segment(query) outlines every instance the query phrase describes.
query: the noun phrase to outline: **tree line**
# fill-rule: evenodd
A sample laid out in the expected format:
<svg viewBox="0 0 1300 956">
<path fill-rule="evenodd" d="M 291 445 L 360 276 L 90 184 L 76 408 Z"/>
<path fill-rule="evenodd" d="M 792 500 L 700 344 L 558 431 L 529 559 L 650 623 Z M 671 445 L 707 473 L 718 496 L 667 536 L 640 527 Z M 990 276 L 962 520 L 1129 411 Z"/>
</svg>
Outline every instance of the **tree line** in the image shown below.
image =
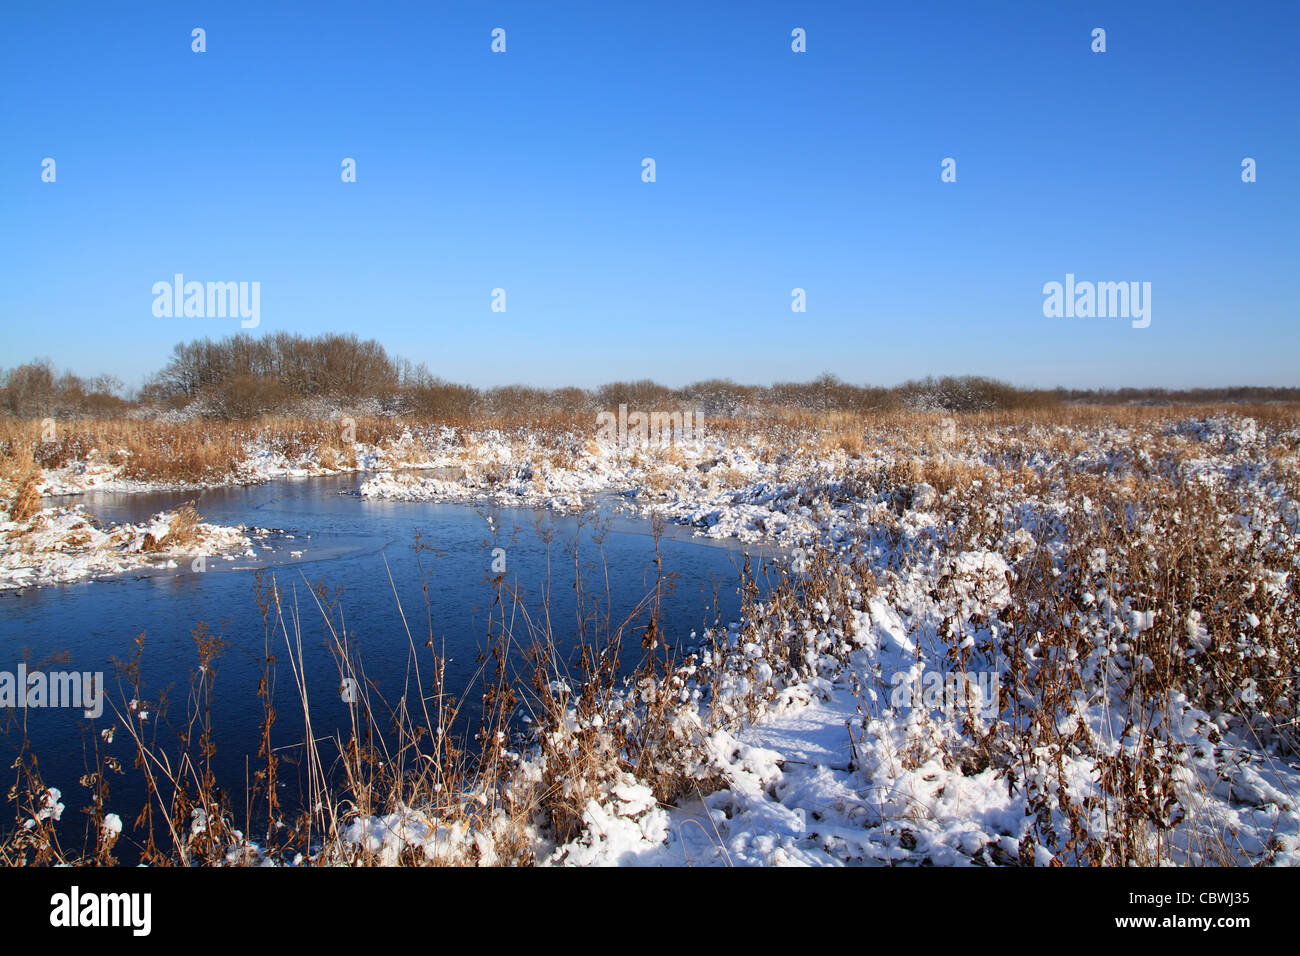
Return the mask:
<svg viewBox="0 0 1300 956">
<path fill-rule="evenodd" d="M 339 333 L 307 337 L 283 332 L 259 337 L 243 334 L 176 344 L 167 363 L 132 394 L 113 375 L 85 379 L 67 372 L 57 373 L 49 360 L 37 360 L 0 372 L 0 411 L 19 417 L 63 416 L 105 418 L 178 412 L 199 417 L 240 420 L 274 414 L 321 414 L 346 409 L 378 414 L 415 414 L 437 418 L 520 417 L 590 414 L 625 404 L 634 409 L 696 408 L 711 417 L 745 416 L 775 407 L 810 412 L 840 411 L 858 413 L 908 409 L 957 412 L 1008 409 L 1042 409 L 1071 404 L 1143 404 L 1300 401 L 1300 389 L 1260 387 L 1205 388 L 1174 390 L 1160 388 L 1082 389 L 1028 389 L 980 376 L 928 378 L 890 387 L 851 384 L 828 373 L 810 382 L 745 385 L 721 378 L 673 389 L 648 380 L 610 383 L 593 389 L 573 388 L 546 389 L 520 385 L 483 389 L 451 382 L 432 374 L 426 366 L 391 356 L 379 342 Z"/>
</svg>

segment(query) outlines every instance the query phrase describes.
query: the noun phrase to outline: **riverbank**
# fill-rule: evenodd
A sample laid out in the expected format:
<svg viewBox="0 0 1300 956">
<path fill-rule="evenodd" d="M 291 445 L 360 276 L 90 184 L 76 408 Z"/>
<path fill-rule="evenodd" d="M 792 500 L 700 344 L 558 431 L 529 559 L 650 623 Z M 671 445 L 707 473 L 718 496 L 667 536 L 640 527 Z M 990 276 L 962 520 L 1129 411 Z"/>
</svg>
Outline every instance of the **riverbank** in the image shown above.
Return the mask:
<svg viewBox="0 0 1300 956">
<path fill-rule="evenodd" d="M 710 693 L 680 706 L 671 722 L 689 727 L 675 783 L 657 788 L 633 778 L 592 785 L 580 839 L 556 845 L 539 838 L 538 859 L 560 863 L 1068 865 L 1109 864 L 1296 864 L 1300 856 L 1295 687 L 1300 685 L 1297 431 L 1294 423 L 1219 415 L 1195 419 L 1064 428 L 1051 425 L 969 428 L 944 436 L 913 429 L 865 435 L 862 454 L 835 447 L 773 459 L 743 447 L 707 465 L 659 466 L 672 477 L 629 496 L 639 508 L 693 524 L 701 534 L 772 538 L 807 548 L 818 567 L 724 636 L 719 657 L 689 664 L 711 668 Z M 370 859 L 389 859 L 398 847 L 431 847 L 401 816 L 390 815 L 344 834 Z M 368 481 L 373 493 L 432 498 L 462 491 L 415 478 Z M 526 758 L 526 780 L 556 772 L 546 752 Z M 740 480 L 708 486 L 707 472 L 720 466 L 740 473 Z M 618 740 L 604 745 L 616 766 L 629 763 Z M 675 678 L 698 688 L 695 674 Z"/>
<path fill-rule="evenodd" d="M 234 560 L 238 554 L 254 556 L 255 542 L 265 535 L 240 527 L 221 526 L 203 522 L 192 507 L 157 513 L 146 523 L 101 524 L 80 505 L 68 507 L 45 507 L 22 517 L 0 510 L 0 590 L 67 584 L 143 570 L 187 568 L 206 571 L 208 560 Z"/>
</svg>

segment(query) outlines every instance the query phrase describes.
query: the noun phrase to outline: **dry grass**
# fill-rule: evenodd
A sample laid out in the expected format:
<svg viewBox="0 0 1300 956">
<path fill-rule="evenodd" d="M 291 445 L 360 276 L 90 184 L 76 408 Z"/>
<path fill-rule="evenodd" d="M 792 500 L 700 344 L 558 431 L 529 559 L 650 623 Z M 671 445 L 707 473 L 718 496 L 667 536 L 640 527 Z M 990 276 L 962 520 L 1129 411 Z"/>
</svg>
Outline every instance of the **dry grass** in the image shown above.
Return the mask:
<svg viewBox="0 0 1300 956">
<path fill-rule="evenodd" d="M 325 421 L 290 417 L 270 417 L 249 422 L 192 421 L 178 424 L 155 420 L 77 420 L 55 423 L 55 438 L 43 441 L 43 423 L 0 415 L 0 482 L 29 462 L 45 471 L 77 462 L 99 461 L 123 467 L 123 477 L 180 484 L 231 481 L 254 443 L 292 458 L 313 452 L 325 468 L 352 467 L 355 461 L 353 445 L 342 440 L 345 420 Z M 707 434 L 751 441 L 763 457 L 777 457 L 803 445 L 825 452 L 840 451 L 852 457 L 869 455 L 895 439 L 931 453 L 946 447 L 945 429 L 955 429 L 958 447 L 971 435 L 997 428 L 1011 434 L 1032 429 L 1057 431 L 1046 438 L 1046 450 L 1068 458 L 1087 450 L 1087 430 L 1109 425 L 1152 430 L 1172 421 L 1224 412 L 1224 407 L 1064 406 L 1050 409 L 951 414 L 894 410 L 861 414 L 771 409 L 758 418 L 710 418 L 704 427 Z M 598 455 L 595 416 L 539 412 L 531 415 L 478 418 L 361 417 L 352 423 L 356 443 L 385 448 L 399 461 L 420 458 L 431 432 L 443 426 L 482 433 L 491 430 L 532 436 L 541 447 L 563 448 L 570 459 L 581 448 Z M 1232 406 L 1228 411 L 1271 424 L 1295 419 L 1296 406 Z M 466 459 L 475 460 L 479 451 L 471 442 L 465 449 Z M 402 436 L 409 428 L 414 439 L 403 443 Z"/>
<path fill-rule="evenodd" d="M 191 502 L 187 502 L 176 509 L 170 517 L 168 531 L 161 540 L 155 540 L 152 534 L 146 534 L 142 550 L 149 552 L 168 549 L 183 548 L 195 544 L 198 538 L 198 529 L 203 520 Z"/>
<path fill-rule="evenodd" d="M 901 755 L 907 767 L 921 767 L 931 755 L 964 774 L 994 770 L 1009 792 L 1026 795 L 1027 825 L 1015 862 L 1033 863 L 1040 848 L 1067 864 L 1150 864 L 1173 860 L 1173 840 L 1208 796 L 1187 784 L 1183 756 L 1165 718 L 1176 699 L 1255 734 L 1263 749 L 1299 753 L 1300 607 L 1295 540 L 1241 537 L 1239 515 L 1284 504 L 1260 498 L 1246 468 L 1215 484 L 1196 480 L 1189 467 L 1213 450 L 1167 427 L 1196 413 L 1185 408 L 1091 407 L 962 415 L 796 413 L 709 423 L 709 433 L 751 443 L 762 461 L 847 455 L 843 495 L 895 516 L 861 531 L 887 544 L 887 562 L 818 550 L 806 573 L 782 573 L 760 603 L 757 576 L 746 566 L 742 634 L 708 633 L 708 657 L 678 653 L 657 639 L 663 580 L 653 585 L 633 619 L 583 627 L 576 661 L 559 647 L 549 618 L 532 619 L 499 579 L 487 625 L 487 652 L 473 688 L 448 688 L 433 635 L 408 638 L 418 701 L 437 701 L 435 710 L 382 709 L 333 609 L 317 595 L 340 675 L 366 689 L 337 755 L 320 752 L 304 701 L 306 809 L 279 806 L 271 707 L 263 689 L 265 743 L 249 797 L 254 819 L 238 821 L 205 768 L 207 686 L 195 689 L 187 761 L 132 733 L 138 766 L 150 777 L 150 802 L 137 823 L 146 861 L 212 863 L 302 854 L 320 863 L 534 863 L 534 827 L 557 845 L 581 833 L 584 807 L 629 780 L 644 782 L 662 803 L 721 783 L 701 747 L 701 732 L 755 721 L 781 690 L 849 665 L 847 645 L 817 646 L 818 634 L 850 632 L 855 614 L 875 595 L 900 605 L 918 598 L 902 582 L 933 557 L 998 546 L 1015 521 L 1032 537 L 1005 552 L 1013 564 L 1008 607 L 926 632 L 937 657 L 964 667 L 972 654 L 998 655 L 1012 687 L 996 720 L 961 722 L 950 739 L 916 738 Z M 319 424 L 283 420 L 245 426 L 212 426 L 198 437 L 128 423 L 69 435 L 59 450 L 35 445 L 32 468 L 87 449 L 161 444 L 145 473 L 224 474 L 238 445 L 255 436 L 337 457 L 338 442 Z M 402 848 L 395 859 L 340 839 L 347 825 L 373 815 L 408 812 L 433 825 L 483 838 L 448 842 L 445 854 Z M 1231 408 L 1254 417 L 1269 431 L 1258 460 L 1274 470 L 1294 506 L 1300 483 L 1294 444 L 1300 416 L 1294 407 Z M 304 666 L 301 618 L 272 583 L 262 597 L 267 672 L 282 661 L 299 682 Z M 39 826 L 11 836 L 0 851 L 8 860 L 110 862 L 111 845 L 64 852 L 51 829 Z M 557 419 L 538 435 L 532 479 L 572 461 L 584 433 Z M 1103 693 L 1128 735 L 1122 748 L 1071 719 L 1081 701 Z M 1194 830 L 1202 861 L 1254 862 L 1226 831 Z M 646 461 L 646 491 L 661 494 L 678 482 L 683 465 L 668 454 Z M 0 475 L 22 475 L 31 429 L 9 423 L 0 438 L 11 453 Z M 469 694 L 478 695 L 483 715 L 474 740 L 455 742 L 447 732 Z M 934 488 L 933 522 L 907 534 L 898 527 L 923 484 Z M 403 427 L 391 421 L 358 422 L 357 441 L 397 443 Z M 33 763 L 18 798 L 18 823 L 37 814 L 41 783 Z M 720 465 L 703 474 L 705 486 L 738 487 L 751 479 Z M 1126 429 L 1103 458 L 1096 456 L 1101 429 Z M 522 706 L 534 731 L 522 742 L 510 720 Z M 212 822 L 198 839 L 186 827 L 196 807 Z M 199 516 L 190 509 L 167 536 L 191 534 Z M 195 647 L 209 663 L 221 648 L 200 632 Z M 1110 675 L 1105 690 L 1085 676 L 1085 665 Z M 1066 782 L 1083 761 L 1091 789 Z M 628 684 L 622 682 L 621 655 L 636 655 Z M 1124 623 L 1149 611 L 1151 625 L 1135 630 Z M 938 603 L 951 582 L 938 576 L 932 597 Z M 500 481 L 512 474 L 504 463 L 487 464 Z M 473 463 L 486 452 L 470 443 L 463 453 Z M 517 647 L 528 648 L 526 668 L 513 664 Z M 1227 775 L 1234 755 L 1215 754 Z M 755 659 L 774 665 L 760 676 Z"/>
<path fill-rule="evenodd" d="M 43 440 L 41 422 L 0 417 L 0 462 L 20 461 L 28 455 L 35 466 L 48 471 L 77 462 L 100 462 L 119 467 L 124 478 L 175 484 L 217 483 L 237 480 L 236 466 L 248 457 L 250 445 L 260 445 L 292 457 L 316 451 L 333 463 L 325 467 L 352 467 L 355 463 L 353 448 L 342 441 L 344 423 L 277 417 L 247 424 L 199 421 L 180 424 L 155 421 L 117 420 L 56 423 L 54 439 Z M 367 444 L 398 443 L 404 426 L 390 419 L 360 419 L 355 422 L 356 441 Z"/>
<path fill-rule="evenodd" d="M 39 493 L 40 478 L 35 473 L 27 477 L 21 484 L 9 508 L 11 519 L 20 522 L 28 520 L 41 510 L 41 497 Z"/>
</svg>

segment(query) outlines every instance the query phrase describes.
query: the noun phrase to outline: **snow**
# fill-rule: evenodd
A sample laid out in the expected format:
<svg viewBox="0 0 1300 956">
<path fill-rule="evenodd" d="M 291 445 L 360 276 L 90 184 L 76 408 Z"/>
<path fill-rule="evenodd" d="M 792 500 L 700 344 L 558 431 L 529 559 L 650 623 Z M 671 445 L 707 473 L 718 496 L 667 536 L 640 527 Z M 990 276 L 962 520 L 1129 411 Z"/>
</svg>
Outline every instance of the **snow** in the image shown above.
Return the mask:
<svg viewBox="0 0 1300 956">
<path fill-rule="evenodd" d="M 1063 862 L 1037 833 L 1043 819 L 1060 834 L 1070 825 L 1059 797 L 1068 792 L 1082 817 L 1099 814 L 1101 761 L 1145 758 L 1165 765 L 1181 813 L 1165 858 L 1179 863 L 1252 862 L 1300 865 L 1300 770 L 1284 736 L 1261 737 L 1259 681 L 1245 679 L 1222 709 L 1211 714 L 1174 691 L 1144 732 L 1129 724 L 1124 694 L 1155 667 L 1150 655 L 1136 650 L 1167 613 L 1125 590 L 1124 576 L 1158 529 L 1136 527 L 1132 542 L 1106 542 L 1067 568 L 1062 530 L 1073 515 L 1099 515 L 1107 496 L 1064 494 L 1066 476 L 1099 477 L 1136 495 L 1145 474 L 1175 466 L 1191 487 L 1231 490 L 1234 513 L 1197 530 L 1230 557 L 1258 547 L 1269 563 L 1243 569 L 1239 586 L 1254 608 L 1229 623 L 1193 611 L 1172 621 L 1190 661 L 1219 652 L 1229 629 L 1238 658 L 1266 655 L 1267 603 L 1293 602 L 1297 571 L 1296 435 L 1247 418 L 1225 415 L 1169 423 L 1158 430 L 1159 449 L 1132 428 L 1113 425 L 1007 427 L 929 455 L 953 480 L 923 479 L 910 439 L 883 429 L 860 455 L 759 434 L 708 435 L 690 455 L 603 446 L 580 433 L 549 435 L 443 429 L 381 447 L 354 447 L 361 497 L 407 500 L 490 500 L 573 510 L 599 495 L 617 495 L 627 509 L 691 526 L 699 535 L 799 549 L 795 572 L 811 576 L 810 554 L 870 567 L 879 587 L 870 594 L 849 585 L 785 625 L 802 642 L 794 672 L 771 652 L 758 621 L 730 625 L 721 644 L 732 665 L 713 700 L 684 693 L 673 725 L 693 790 L 662 806 L 649 785 L 619 766 L 581 790 L 579 835 L 557 846 L 535 826 L 526 830 L 539 862 L 555 865 L 985 865 Z M 892 691 L 926 674 L 992 673 L 1009 703 L 1002 716 L 1038 699 L 1027 678 L 1048 664 L 1042 642 L 1029 634 L 1019 675 L 997 651 L 1001 612 L 1013 609 L 1013 585 L 1031 571 L 1074 588 L 1059 623 L 1078 635 L 1067 663 L 1080 680 L 1056 706 L 1059 750 L 1014 755 L 1026 768 L 975 744 L 996 717 Z M 518 825 L 486 804 L 468 818 L 414 807 L 348 821 L 341 843 L 392 865 L 410 851 L 436 862 L 496 862 L 503 841 L 518 838 Z M 94 552 L 105 549 L 114 561 L 144 560 L 133 541 L 165 538 L 168 515 L 141 526 L 102 532 L 75 509 L 47 509 L 27 554 L 7 542 L 0 551 L 0 588 L 94 574 Z M 251 447 L 239 480 L 334 472 L 315 459 Z M 83 463 L 47 477 L 48 491 L 118 486 L 111 468 Z M 961 536 L 946 523 L 947 508 L 980 501 L 978 530 Z M 540 755 L 523 753 L 511 787 L 526 788 L 546 772 Z M 239 529 L 211 529 L 211 553 L 249 545 Z M 112 538 L 112 547 L 68 544 L 75 534 Z M 1022 476 L 990 488 L 988 471 Z M 631 688 L 643 704 L 664 688 Z M 880 474 L 905 475 L 885 489 Z"/>
<path fill-rule="evenodd" d="M 253 541 L 243 529 L 200 523 L 194 528 L 193 540 L 171 545 L 167 537 L 176 513 L 159 513 L 147 522 L 103 527 L 80 506 L 45 508 L 25 521 L 14 521 L 8 513 L 0 510 L 0 590 L 68 583 L 155 566 L 178 566 L 180 561 L 191 562 L 196 558 L 249 549 Z"/>
</svg>

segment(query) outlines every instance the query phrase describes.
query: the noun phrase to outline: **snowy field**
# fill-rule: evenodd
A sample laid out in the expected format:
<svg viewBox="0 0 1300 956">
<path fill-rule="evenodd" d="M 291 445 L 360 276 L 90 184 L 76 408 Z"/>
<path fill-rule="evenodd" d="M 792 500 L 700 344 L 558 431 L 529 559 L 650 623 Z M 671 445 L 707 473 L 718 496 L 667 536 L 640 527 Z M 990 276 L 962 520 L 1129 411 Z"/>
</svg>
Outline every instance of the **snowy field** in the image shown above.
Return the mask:
<svg viewBox="0 0 1300 956">
<path fill-rule="evenodd" d="M 587 675 L 599 694 L 558 670 L 527 698 L 533 732 L 524 738 L 492 737 L 493 772 L 456 775 L 456 796 L 424 784 L 356 804 L 377 809 L 331 816 L 321 860 L 478 863 L 788 865 L 1294 864 L 1300 861 L 1300 707 L 1300 511 L 1300 432 L 1293 419 L 1223 413 L 1034 421 L 1033 417 L 841 421 L 821 426 L 732 424 L 688 445 L 605 444 L 583 429 L 466 429 L 410 424 L 385 442 L 295 453 L 250 442 L 230 481 L 357 471 L 360 496 L 410 500 L 496 500 L 578 511 L 596 495 L 618 494 L 627 509 L 690 526 L 703 536 L 775 543 L 791 555 L 772 594 L 747 601 L 743 620 L 701 639 L 689 656 L 652 646 L 631 681 Z M 253 545 L 243 530 L 188 523 L 184 544 L 168 541 L 174 514 L 147 526 L 101 529 L 62 497 L 90 488 L 146 489 L 104 456 L 67 462 L 39 475 L 40 508 L 22 518 L 0 511 L 0 586 L 43 584 L 190 554 L 237 553 Z M 232 828 L 219 851 L 230 861 L 280 861 Z"/>
</svg>

